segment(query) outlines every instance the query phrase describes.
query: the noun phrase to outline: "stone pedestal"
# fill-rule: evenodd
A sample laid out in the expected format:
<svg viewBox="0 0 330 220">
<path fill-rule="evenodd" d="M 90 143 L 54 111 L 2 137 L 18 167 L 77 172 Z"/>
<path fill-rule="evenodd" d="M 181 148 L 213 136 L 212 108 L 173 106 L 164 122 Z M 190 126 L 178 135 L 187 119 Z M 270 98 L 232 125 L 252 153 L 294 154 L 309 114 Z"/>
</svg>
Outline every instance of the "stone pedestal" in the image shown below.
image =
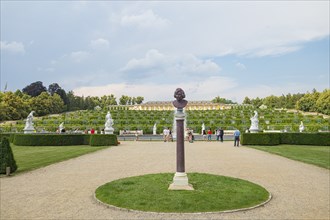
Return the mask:
<svg viewBox="0 0 330 220">
<path fill-rule="evenodd" d="M 110 128 L 105 128 L 104 133 L 107 134 L 113 134 L 114 130 L 111 126 Z"/>
<path fill-rule="evenodd" d="M 178 108 L 176 114 L 175 113 L 176 125 L 176 133 L 177 147 L 176 151 L 177 161 L 177 167 L 176 172 L 173 179 L 173 183 L 169 186 L 169 190 L 194 190 L 193 185 L 189 184 L 187 175 L 185 172 L 185 161 L 184 140 L 184 125 L 185 115 L 182 108 Z"/>
<path fill-rule="evenodd" d="M 258 133 L 259 131 L 259 129 L 257 128 L 251 128 L 249 129 L 250 133 Z"/>
<path fill-rule="evenodd" d="M 169 190 L 194 190 L 193 186 L 190 183 L 189 185 L 187 174 L 184 172 L 176 172 L 173 179 L 173 183 L 169 185 Z"/>
<path fill-rule="evenodd" d="M 30 134 L 35 132 L 35 130 L 33 126 L 29 126 L 31 127 L 25 127 L 23 130 L 25 135 L 26 134 Z"/>
</svg>

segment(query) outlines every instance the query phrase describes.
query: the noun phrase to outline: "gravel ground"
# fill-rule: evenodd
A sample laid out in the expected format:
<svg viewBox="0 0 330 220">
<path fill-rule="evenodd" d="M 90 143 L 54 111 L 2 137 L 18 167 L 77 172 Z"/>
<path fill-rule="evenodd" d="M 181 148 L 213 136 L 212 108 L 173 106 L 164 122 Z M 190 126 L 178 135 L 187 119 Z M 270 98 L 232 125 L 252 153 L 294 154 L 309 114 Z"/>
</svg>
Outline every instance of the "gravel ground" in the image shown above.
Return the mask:
<svg viewBox="0 0 330 220">
<path fill-rule="evenodd" d="M 172 214 L 125 211 L 106 207 L 94 201 L 94 192 L 97 187 L 107 182 L 120 178 L 153 173 L 170 172 L 175 172 L 176 166 L 175 161 L 176 143 L 152 142 L 122 142 L 120 146 L 113 147 L 49 166 L 33 171 L 10 177 L 0 178 L 1 195 L 0 206 L 0 219 L 152 219 L 302 219 L 330 219 L 330 171 L 325 169 L 291 160 L 264 152 L 245 147 L 233 147 L 233 142 L 218 143 L 212 142 L 196 142 L 192 144 L 186 142 L 186 172 L 195 172 L 217 174 L 245 179 L 263 186 L 272 193 L 273 199 L 264 206 L 252 210 L 232 213 Z"/>
</svg>

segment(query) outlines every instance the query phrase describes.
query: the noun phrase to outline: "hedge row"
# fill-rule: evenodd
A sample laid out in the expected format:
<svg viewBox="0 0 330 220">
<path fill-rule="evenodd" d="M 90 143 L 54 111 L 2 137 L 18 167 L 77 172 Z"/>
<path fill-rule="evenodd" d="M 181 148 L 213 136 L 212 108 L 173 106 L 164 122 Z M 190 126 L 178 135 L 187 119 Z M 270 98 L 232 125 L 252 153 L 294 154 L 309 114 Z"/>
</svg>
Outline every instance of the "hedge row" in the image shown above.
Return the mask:
<svg viewBox="0 0 330 220">
<path fill-rule="evenodd" d="M 62 146 L 79 145 L 102 146 L 110 146 L 118 144 L 116 135 L 99 135 L 93 134 L 95 135 L 79 134 L 15 134 L 14 136 L 13 143 L 18 146 Z"/>
<path fill-rule="evenodd" d="M 305 145 L 328 146 L 330 146 L 330 133 L 243 133 L 241 143 L 244 145 L 275 145 L 284 144 Z"/>
</svg>

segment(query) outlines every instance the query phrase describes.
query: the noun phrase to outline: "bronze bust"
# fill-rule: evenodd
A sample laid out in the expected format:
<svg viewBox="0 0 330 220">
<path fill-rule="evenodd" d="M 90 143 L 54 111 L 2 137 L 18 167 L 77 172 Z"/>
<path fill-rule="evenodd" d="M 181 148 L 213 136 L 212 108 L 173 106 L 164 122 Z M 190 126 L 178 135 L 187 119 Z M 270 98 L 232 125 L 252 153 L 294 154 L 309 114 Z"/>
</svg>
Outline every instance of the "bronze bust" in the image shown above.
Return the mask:
<svg viewBox="0 0 330 220">
<path fill-rule="evenodd" d="M 175 90 L 174 97 L 177 99 L 172 102 L 175 107 L 177 108 L 181 108 L 181 109 L 185 107 L 187 105 L 188 101 L 184 100 L 185 96 L 185 92 L 180 88 L 178 88 Z"/>
</svg>

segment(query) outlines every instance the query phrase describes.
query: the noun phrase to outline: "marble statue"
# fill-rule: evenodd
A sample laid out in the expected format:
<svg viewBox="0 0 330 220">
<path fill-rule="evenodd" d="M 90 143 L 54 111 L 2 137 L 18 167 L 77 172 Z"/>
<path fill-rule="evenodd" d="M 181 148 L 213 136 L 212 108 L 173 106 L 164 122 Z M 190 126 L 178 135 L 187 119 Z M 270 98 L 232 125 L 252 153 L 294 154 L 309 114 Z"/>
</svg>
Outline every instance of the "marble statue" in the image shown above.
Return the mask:
<svg viewBox="0 0 330 220">
<path fill-rule="evenodd" d="M 59 133 L 61 133 L 64 128 L 64 122 L 62 122 L 59 126 Z"/>
<path fill-rule="evenodd" d="M 114 124 L 113 119 L 112 120 L 111 115 L 109 111 L 108 112 L 105 118 L 106 122 L 105 123 L 105 128 L 104 130 L 105 134 L 113 134 L 114 129 L 113 129 L 112 125 Z"/>
<path fill-rule="evenodd" d="M 155 123 L 153 127 L 153 135 L 156 135 L 157 134 L 156 131 L 157 130 L 156 123 Z"/>
<path fill-rule="evenodd" d="M 36 111 L 31 111 L 27 117 L 25 127 L 23 130 L 24 130 L 24 133 L 33 133 L 35 129 L 34 130 L 33 123 L 33 117 L 34 119 L 33 115 L 35 112 Z"/>
<path fill-rule="evenodd" d="M 258 117 L 258 112 L 256 111 L 254 111 L 254 116 L 250 118 L 251 122 L 251 126 L 249 130 L 251 131 L 249 132 L 258 132 L 259 130 L 259 124 L 258 126 L 259 122 Z"/>
<path fill-rule="evenodd" d="M 305 128 L 304 127 L 302 120 L 299 126 L 299 132 L 303 132 Z"/>
</svg>

